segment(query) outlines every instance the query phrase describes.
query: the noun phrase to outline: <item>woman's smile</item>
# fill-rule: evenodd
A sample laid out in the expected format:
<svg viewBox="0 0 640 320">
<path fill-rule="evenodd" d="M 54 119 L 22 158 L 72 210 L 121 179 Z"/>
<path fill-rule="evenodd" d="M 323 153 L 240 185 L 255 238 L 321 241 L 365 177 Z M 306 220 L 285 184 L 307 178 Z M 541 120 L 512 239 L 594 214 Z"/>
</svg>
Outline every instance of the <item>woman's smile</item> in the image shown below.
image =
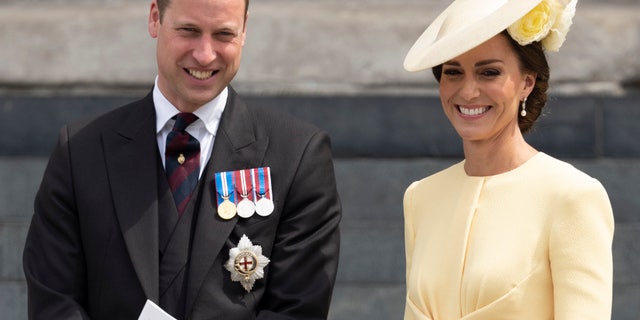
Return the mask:
<svg viewBox="0 0 640 320">
<path fill-rule="evenodd" d="M 471 116 L 473 117 L 480 116 L 487 112 L 487 111 L 491 109 L 491 106 L 466 106 L 458 105 L 458 110 L 462 115 L 467 116 Z"/>
</svg>

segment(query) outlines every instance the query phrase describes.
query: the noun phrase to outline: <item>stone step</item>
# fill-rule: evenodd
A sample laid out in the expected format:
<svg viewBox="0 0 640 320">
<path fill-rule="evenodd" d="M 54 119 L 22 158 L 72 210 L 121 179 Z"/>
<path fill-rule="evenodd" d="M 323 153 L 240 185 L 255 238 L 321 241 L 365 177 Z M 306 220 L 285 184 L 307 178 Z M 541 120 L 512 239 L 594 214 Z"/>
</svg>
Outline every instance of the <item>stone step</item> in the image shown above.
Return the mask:
<svg viewBox="0 0 640 320">
<path fill-rule="evenodd" d="M 357 96 L 243 96 L 249 104 L 261 107 L 287 111 L 328 131 L 332 138 L 335 156 L 339 158 L 370 157 L 381 158 L 462 157 L 461 141 L 442 112 L 439 99 L 434 97 L 373 95 Z M 620 97 L 592 95 L 574 96 L 551 96 L 542 116 L 527 139 L 536 147 L 554 156 L 576 158 L 610 157 L 615 158 L 640 158 L 640 128 L 636 121 L 640 116 L 640 93 Z M 28 155 L 41 156 L 48 155 L 62 125 L 72 121 L 102 113 L 136 99 L 145 93 L 140 92 L 138 97 L 128 96 L 55 95 L 51 96 L 15 95 L 0 95 L 0 117 L 7 122 L 0 129 L 0 155 Z"/>
<path fill-rule="evenodd" d="M 442 114 L 434 81 L 428 72 L 413 74 L 402 71 L 403 55 L 426 26 L 449 0 L 260 0 L 251 2 L 248 39 L 242 65 L 234 85 L 250 104 L 288 111 L 327 130 L 333 138 L 337 180 L 343 204 L 341 263 L 329 319 L 377 320 L 400 319 L 404 306 L 404 269 L 402 195 L 409 183 L 462 159 L 459 140 Z M 36 191 L 59 128 L 65 123 L 109 110 L 146 93 L 155 77 L 154 41 L 147 35 L 148 0 L 0 0 L 0 65 L 0 117 L 5 125 L 0 130 L 0 184 L 0 315 L 8 319 L 26 319 L 26 287 L 21 267 L 21 256 Z M 580 0 L 571 33 L 560 54 L 549 54 L 552 71 L 552 96 L 544 116 L 528 139 L 539 149 L 568 161 L 602 181 L 610 195 L 617 224 L 614 242 L 614 320 L 640 319 L 640 277 L 637 272 L 640 267 L 640 199 L 636 194 L 640 173 L 640 129 L 638 125 L 640 98 L 640 37 L 640 3 L 636 0 Z"/>
<path fill-rule="evenodd" d="M 396 319 L 403 309 L 404 297 L 404 247 L 402 209 L 402 195 L 407 185 L 412 181 L 449 165 L 458 160 L 446 159 L 336 159 L 337 181 L 343 204 L 343 211 L 341 257 L 331 319 L 377 320 Z M 640 266 L 640 247 L 636 238 L 640 231 L 640 201 L 636 195 L 637 183 L 640 179 L 640 167 L 637 160 L 603 160 L 573 159 L 574 164 L 602 181 L 611 196 L 616 220 L 616 232 L 613 245 L 614 259 L 614 320 L 631 320 L 640 315 L 640 307 L 637 303 L 637 297 L 640 292 L 640 277 L 636 272 Z M 32 202 L 46 162 L 46 157 L 0 157 L 0 181 L 11 182 L 0 185 L 0 202 L 8 205 L 0 213 L 0 313 L 12 315 L 7 319 L 26 319 L 26 291 L 21 265 L 21 257 L 32 209 Z"/>
</svg>

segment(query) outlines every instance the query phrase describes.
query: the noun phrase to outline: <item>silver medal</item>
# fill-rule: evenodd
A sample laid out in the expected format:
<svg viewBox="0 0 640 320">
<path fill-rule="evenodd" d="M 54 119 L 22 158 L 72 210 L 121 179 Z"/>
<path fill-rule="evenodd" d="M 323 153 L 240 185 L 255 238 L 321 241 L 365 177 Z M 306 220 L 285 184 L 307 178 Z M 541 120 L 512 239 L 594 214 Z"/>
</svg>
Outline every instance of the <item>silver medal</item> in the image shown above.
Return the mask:
<svg viewBox="0 0 640 320">
<path fill-rule="evenodd" d="M 273 212 L 274 208 L 274 204 L 272 200 L 271 176 L 269 167 L 255 169 L 255 175 L 254 179 L 258 180 L 256 195 L 259 196 L 259 200 L 256 201 L 255 206 L 256 213 L 261 216 L 269 216 Z"/>
<path fill-rule="evenodd" d="M 237 205 L 237 215 L 243 218 L 248 218 L 250 217 L 254 214 L 255 210 L 255 206 L 253 202 L 247 198 L 243 196 L 243 198 Z"/>
<path fill-rule="evenodd" d="M 240 184 L 240 190 L 238 190 L 241 195 L 242 199 L 237 205 L 237 212 L 240 217 L 245 218 L 249 218 L 254 214 L 255 210 L 255 204 L 248 197 L 248 187 L 247 183 L 246 170 L 239 170 Z"/>
<path fill-rule="evenodd" d="M 269 199 L 265 197 L 262 197 L 256 204 L 256 205 L 255 209 L 257 214 L 261 216 L 268 216 L 273 212 L 274 208 L 274 202 Z"/>
</svg>

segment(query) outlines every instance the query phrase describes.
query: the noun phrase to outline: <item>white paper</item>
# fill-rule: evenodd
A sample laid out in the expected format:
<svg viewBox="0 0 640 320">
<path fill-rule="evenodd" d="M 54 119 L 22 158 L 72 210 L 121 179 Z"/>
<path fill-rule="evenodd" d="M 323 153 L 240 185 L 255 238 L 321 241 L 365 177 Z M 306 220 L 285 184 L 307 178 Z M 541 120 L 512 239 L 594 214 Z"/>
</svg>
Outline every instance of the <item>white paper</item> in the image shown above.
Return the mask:
<svg viewBox="0 0 640 320">
<path fill-rule="evenodd" d="M 157 305 L 151 300 L 147 300 L 143 309 L 139 316 L 138 320 L 178 320 L 173 317 Z"/>
</svg>

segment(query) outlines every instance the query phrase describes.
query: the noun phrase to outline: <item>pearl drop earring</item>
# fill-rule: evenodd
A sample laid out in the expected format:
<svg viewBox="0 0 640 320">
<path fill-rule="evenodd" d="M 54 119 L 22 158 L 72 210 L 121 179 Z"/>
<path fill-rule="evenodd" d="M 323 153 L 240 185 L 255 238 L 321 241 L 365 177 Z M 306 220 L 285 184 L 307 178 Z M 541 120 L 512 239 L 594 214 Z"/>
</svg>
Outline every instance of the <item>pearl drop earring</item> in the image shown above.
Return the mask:
<svg viewBox="0 0 640 320">
<path fill-rule="evenodd" d="M 526 106 L 527 97 L 525 97 L 524 100 L 523 100 L 521 105 L 522 109 L 520 113 L 521 116 L 524 117 L 527 115 Z"/>
</svg>

